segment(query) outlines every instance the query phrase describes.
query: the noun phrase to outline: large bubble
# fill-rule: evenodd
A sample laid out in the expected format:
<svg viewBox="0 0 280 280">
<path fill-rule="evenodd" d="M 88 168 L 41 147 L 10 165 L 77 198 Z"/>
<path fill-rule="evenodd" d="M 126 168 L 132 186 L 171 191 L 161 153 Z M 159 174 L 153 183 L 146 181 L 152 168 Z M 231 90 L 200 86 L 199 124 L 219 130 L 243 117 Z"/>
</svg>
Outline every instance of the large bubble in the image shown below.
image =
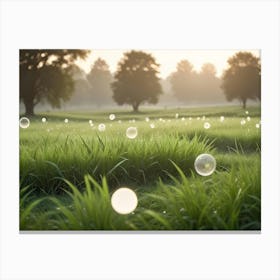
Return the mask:
<svg viewBox="0 0 280 280">
<path fill-rule="evenodd" d="M 105 131 L 106 127 L 105 124 L 102 123 L 98 125 L 98 130 L 101 132 Z"/>
<path fill-rule="evenodd" d="M 131 127 L 127 128 L 126 132 L 126 136 L 130 139 L 133 139 L 137 137 L 138 133 L 137 128 L 135 127 Z"/>
<path fill-rule="evenodd" d="M 21 119 L 20 117 L 19 123 L 20 127 L 24 129 L 28 128 L 30 124 L 30 120 L 26 117 L 22 117 Z"/>
<path fill-rule="evenodd" d="M 114 192 L 111 198 L 111 203 L 112 207 L 117 213 L 122 214 L 128 214 L 132 212 L 136 209 L 138 202 L 137 196 L 136 195 L 134 191 L 128 188 L 124 187 L 123 187 L 121 188 L 120 188 Z"/>
<path fill-rule="evenodd" d="M 215 171 L 216 167 L 216 161 L 214 157 L 212 155 L 208 154 L 202 154 L 198 156 L 195 161 L 194 166 L 197 173 L 202 176 L 208 176 L 212 174 Z"/>
</svg>

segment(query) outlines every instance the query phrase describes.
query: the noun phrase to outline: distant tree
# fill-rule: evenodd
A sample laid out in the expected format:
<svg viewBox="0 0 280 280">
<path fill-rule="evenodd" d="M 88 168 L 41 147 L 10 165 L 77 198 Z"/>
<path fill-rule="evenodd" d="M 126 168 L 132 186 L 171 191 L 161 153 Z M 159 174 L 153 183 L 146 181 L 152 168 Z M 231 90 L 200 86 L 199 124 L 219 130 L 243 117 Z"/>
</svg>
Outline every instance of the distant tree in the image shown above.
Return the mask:
<svg viewBox="0 0 280 280">
<path fill-rule="evenodd" d="M 175 96 L 179 101 L 192 101 L 193 91 L 196 86 L 197 73 L 194 71 L 193 66 L 188 60 L 181 60 L 177 65 L 176 72 L 172 73 L 170 77 L 171 86 Z"/>
<path fill-rule="evenodd" d="M 97 105 L 108 104 L 112 99 L 112 94 L 111 84 L 113 80 L 113 77 L 109 69 L 109 67 L 105 60 L 98 58 L 93 65 L 91 70 L 87 76 L 87 78 L 91 86 L 90 92 L 92 101 Z"/>
<path fill-rule="evenodd" d="M 118 68 L 116 73 L 114 76 L 115 81 L 112 84 L 113 98 L 119 106 L 120 105 L 127 104 L 132 105 L 134 111 L 137 112 L 140 105 L 146 103 L 156 104 L 158 102 L 159 96 L 162 92 L 161 86 L 159 82 L 159 78 L 156 76 L 159 72 L 159 64 L 156 63 L 155 58 L 151 55 L 141 51 L 136 51 L 132 50 L 132 51 L 125 53 L 123 58 L 118 64 Z"/>
<path fill-rule="evenodd" d="M 20 99 L 25 106 L 26 111 L 25 115 L 34 115 L 34 108 L 40 101 L 46 101 L 54 107 L 60 107 L 61 100 L 65 101 L 69 99 L 74 88 L 71 73 L 71 66 L 77 58 L 85 58 L 88 52 L 87 50 L 62 50 L 40 49 L 24 49 L 20 51 Z"/>
<path fill-rule="evenodd" d="M 241 101 L 243 105 L 243 108 L 246 108 L 246 103 L 249 98 L 254 100 L 261 99 L 261 67 L 259 58 L 255 56 L 249 52 L 239 52 L 235 54 L 235 55 L 228 59 L 229 68 L 223 72 L 222 83 L 221 87 L 228 101 L 232 101 L 233 99 L 237 99 Z"/>
</svg>

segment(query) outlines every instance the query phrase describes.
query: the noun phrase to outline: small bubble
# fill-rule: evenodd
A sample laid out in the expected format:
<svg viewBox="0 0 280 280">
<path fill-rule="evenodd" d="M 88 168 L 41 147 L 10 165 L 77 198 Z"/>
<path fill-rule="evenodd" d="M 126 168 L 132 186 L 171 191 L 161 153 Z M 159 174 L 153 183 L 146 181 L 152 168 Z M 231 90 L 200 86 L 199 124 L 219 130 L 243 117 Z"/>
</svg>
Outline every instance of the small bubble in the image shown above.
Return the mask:
<svg viewBox="0 0 280 280">
<path fill-rule="evenodd" d="M 92 120 L 89 120 L 89 121 L 90 126 L 93 122 Z"/>
<path fill-rule="evenodd" d="M 100 132 L 104 132 L 106 128 L 105 124 L 102 123 L 98 125 L 98 129 Z"/>
<path fill-rule="evenodd" d="M 215 171 L 216 167 L 216 161 L 214 157 L 212 155 L 208 154 L 202 154 L 198 156 L 195 161 L 194 166 L 197 173 L 202 176 L 208 176 L 212 174 Z"/>
<path fill-rule="evenodd" d="M 164 120 L 161 118 L 159 118 L 159 121 L 162 122 Z"/>
<path fill-rule="evenodd" d="M 223 122 L 225 119 L 225 117 L 223 116 L 220 117 L 220 122 Z"/>
<path fill-rule="evenodd" d="M 250 113 L 247 111 L 244 113 L 248 115 Z"/>
<path fill-rule="evenodd" d="M 211 126 L 209 122 L 205 122 L 204 124 L 204 128 L 207 129 L 209 129 Z"/>
<path fill-rule="evenodd" d="M 147 116 L 145 119 L 146 122 L 149 122 L 150 120 L 149 116 L 148 118 Z"/>
<path fill-rule="evenodd" d="M 30 120 L 28 118 L 24 117 L 22 117 L 19 121 L 19 123 L 20 127 L 24 129 L 28 128 L 30 124 Z"/>
<path fill-rule="evenodd" d="M 249 115 L 247 118 L 247 121 L 250 121 L 251 119 Z"/>
<path fill-rule="evenodd" d="M 66 123 L 70 122 L 69 121 L 67 118 L 63 121 Z"/>
<path fill-rule="evenodd" d="M 115 120 L 116 117 L 115 114 L 111 114 L 110 113 L 109 118 L 111 121 Z"/>
<path fill-rule="evenodd" d="M 137 136 L 138 132 L 136 127 L 129 127 L 128 129 L 127 127 L 126 134 L 127 138 L 131 139 L 135 139 Z"/>
<path fill-rule="evenodd" d="M 45 122 L 47 121 L 45 117 L 43 117 L 42 120 L 43 123 L 47 123 Z"/>
<path fill-rule="evenodd" d="M 154 123 L 151 123 L 150 126 L 150 128 L 154 129 L 155 127 Z"/>
<path fill-rule="evenodd" d="M 185 117 L 183 117 L 182 116 L 181 121 L 185 121 Z"/>
<path fill-rule="evenodd" d="M 166 214 L 166 211 L 165 210 L 161 213 Z"/>
</svg>

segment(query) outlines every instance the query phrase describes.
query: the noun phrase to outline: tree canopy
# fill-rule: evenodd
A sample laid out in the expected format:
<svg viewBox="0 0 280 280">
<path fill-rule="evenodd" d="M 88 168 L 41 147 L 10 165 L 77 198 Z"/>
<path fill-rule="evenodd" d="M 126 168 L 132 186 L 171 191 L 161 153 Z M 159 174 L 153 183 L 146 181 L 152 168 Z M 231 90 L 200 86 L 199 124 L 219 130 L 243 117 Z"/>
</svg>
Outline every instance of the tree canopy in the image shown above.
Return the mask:
<svg viewBox="0 0 280 280">
<path fill-rule="evenodd" d="M 151 54 L 146 53 L 142 51 L 136 51 L 132 50 L 132 51 L 125 53 L 123 59 L 118 63 L 118 67 L 117 71 L 114 76 L 114 81 L 112 84 L 113 98 L 119 106 L 120 105 L 128 104 L 132 106 L 134 111 L 138 111 L 139 106 L 145 103 L 157 104 L 159 96 L 162 92 L 161 86 L 157 75 L 159 72 L 159 65 Z"/>
<path fill-rule="evenodd" d="M 235 54 L 235 55 L 228 59 L 229 68 L 223 72 L 222 83 L 221 87 L 223 90 L 226 97 L 229 101 L 236 99 L 240 100 L 243 104 L 243 108 L 246 108 L 246 103 L 248 99 L 261 99 L 261 67 L 259 58 L 255 56 L 249 52 L 239 52 Z"/>
<path fill-rule="evenodd" d="M 69 99 L 74 87 L 71 72 L 71 67 L 77 58 L 84 58 L 88 55 L 88 50 L 63 49 L 59 50 L 43 49 L 24 49 L 20 51 L 20 100 L 24 103 L 26 111 L 26 115 L 34 115 L 34 107 L 40 102 L 46 101 L 54 107 L 60 107 L 61 100 L 65 101 Z"/>
<path fill-rule="evenodd" d="M 113 81 L 113 77 L 109 69 L 109 67 L 105 60 L 98 58 L 94 63 L 91 69 L 91 70 L 87 76 L 87 78 L 91 86 L 90 93 L 91 99 L 95 104 L 99 106 L 102 105 L 108 105 L 111 101 L 112 103 L 112 97 L 113 93 L 111 88 L 110 85 Z"/>
<path fill-rule="evenodd" d="M 201 68 L 201 72 L 196 72 L 192 64 L 187 60 L 181 60 L 177 65 L 176 71 L 170 75 L 169 79 L 175 96 L 178 100 L 187 103 L 191 104 L 198 103 L 209 103 L 218 102 L 222 101 L 222 96 L 220 88 L 220 80 L 216 76 L 216 69 L 214 65 L 210 63 L 205 63 Z"/>
</svg>

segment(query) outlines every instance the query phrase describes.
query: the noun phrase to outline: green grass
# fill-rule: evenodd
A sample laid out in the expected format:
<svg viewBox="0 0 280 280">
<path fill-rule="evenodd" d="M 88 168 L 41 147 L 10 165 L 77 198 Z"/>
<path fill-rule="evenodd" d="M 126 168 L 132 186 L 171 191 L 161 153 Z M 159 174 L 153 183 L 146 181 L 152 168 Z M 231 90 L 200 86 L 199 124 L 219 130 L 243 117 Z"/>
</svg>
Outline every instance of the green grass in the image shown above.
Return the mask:
<svg viewBox="0 0 280 280">
<path fill-rule="evenodd" d="M 121 111 L 109 112 L 80 112 L 48 113 L 32 118 L 29 129 L 20 129 L 20 226 L 21 230 L 200 230 L 259 230 L 261 225 L 260 216 L 260 161 L 261 131 L 255 126 L 260 120 L 260 108 L 254 107 L 248 109 L 251 120 L 242 126 L 239 121 L 247 116 L 241 108 L 231 107 L 181 109 L 144 111 L 138 114 Z M 128 186 L 136 191 L 139 202 L 138 207 L 133 213 L 126 215 L 119 215 L 111 207 L 110 199 L 112 192 L 120 186 Z M 210 153 L 216 158 L 217 166 L 215 173 L 207 177 L 199 176 L 194 169 L 195 158 L 202 153 Z M 127 139 L 125 132 L 130 125 L 138 128 L 138 136 L 134 139 Z M 100 133 L 97 128 L 99 123 L 106 124 L 106 130 Z M 111 122 L 108 117 L 110 113 L 115 113 L 117 118 Z M 203 126 L 204 122 L 209 122 L 212 126 L 207 131 Z M 41 116 L 47 117 L 47 123 L 41 123 Z M 225 116 L 225 122 L 220 122 L 220 115 Z M 94 122 L 93 128 L 88 124 L 90 119 Z M 69 124 L 63 123 L 65 118 L 69 118 Z M 153 130 L 150 126 L 151 122 L 156 126 Z M 144 117 L 149 117 L 150 121 L 146 122 Z M 175 118 L 177 112 L 179 117 Z"/>
</svg>

